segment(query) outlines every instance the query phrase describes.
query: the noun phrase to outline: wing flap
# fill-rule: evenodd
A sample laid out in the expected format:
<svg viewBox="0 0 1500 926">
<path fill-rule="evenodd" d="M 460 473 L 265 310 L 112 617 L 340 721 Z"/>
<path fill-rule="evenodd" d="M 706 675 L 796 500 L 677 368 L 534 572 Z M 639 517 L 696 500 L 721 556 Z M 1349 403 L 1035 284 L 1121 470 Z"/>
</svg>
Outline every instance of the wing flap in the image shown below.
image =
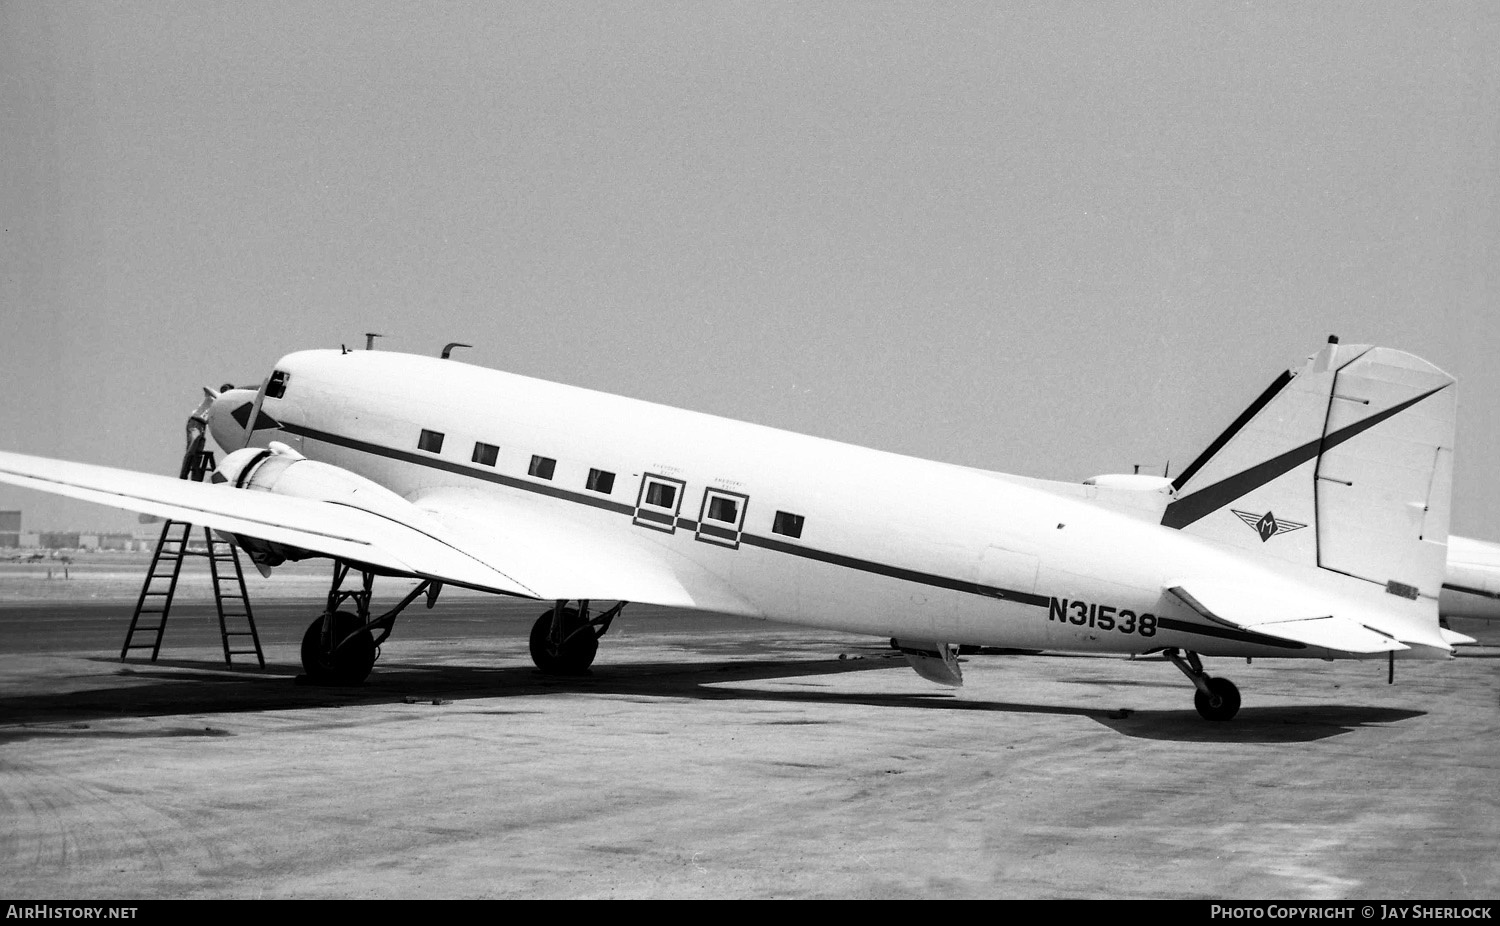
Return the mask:
<svg viewBox="0 0 1500 926">
<path fill-rule="evenodd" d="M 1407 645 L 1352 618 L 1332 613 L 1317 604 L 1302 603 L 1256 589 L 1204 583 L 1170 585 L 1168 592 L 1204 618 L 1227 627 L 1335 651 L 1364 655 L 1410 649 Z"/>
<path fill-rule="evenodd" d="M 375 567 L 503 593 L 538 597 L 530 587 L 470 554 L 434 526 L 418 527 L 348 505 L 235 488 L 89 464 L 0 452 L 0 482 L 209 527 L 217 530 L 289 545 Z"/>
</svg>

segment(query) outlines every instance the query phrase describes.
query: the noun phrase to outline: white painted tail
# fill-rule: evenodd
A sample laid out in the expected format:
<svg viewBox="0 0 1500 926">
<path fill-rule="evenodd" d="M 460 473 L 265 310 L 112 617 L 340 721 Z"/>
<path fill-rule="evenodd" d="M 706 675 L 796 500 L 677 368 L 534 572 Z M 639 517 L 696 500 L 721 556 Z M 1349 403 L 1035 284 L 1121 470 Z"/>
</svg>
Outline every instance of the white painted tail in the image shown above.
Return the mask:
<svg viewBox="0 0 1500 926">
<path fill-rule="evenodd" d="M 1418 357 L 1392 349 L 1330 343 L 1299 372 L 1281 377 L 1174 483 L 1178 494 L 1163 516 L 1164 525 L 1302 565 L 1316 566 L 1385 586 L 1391 593 L 1407 598 L 1436 597 L 1442 584 L 1450 508 L 1455 411 L 1454 378 Z"/>
</svg>

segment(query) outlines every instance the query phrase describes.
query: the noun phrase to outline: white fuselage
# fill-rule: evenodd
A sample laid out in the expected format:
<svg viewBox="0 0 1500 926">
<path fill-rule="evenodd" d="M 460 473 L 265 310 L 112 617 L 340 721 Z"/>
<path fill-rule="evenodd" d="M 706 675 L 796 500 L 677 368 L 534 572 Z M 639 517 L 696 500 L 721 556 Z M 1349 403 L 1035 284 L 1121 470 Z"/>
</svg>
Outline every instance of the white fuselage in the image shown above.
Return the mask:
<svg viewBox="0 0 1500 926">
<path fill-rule="evenodd" d="M 250 444 L 284 441 L 308 457 L 348 469 L 415 501 L 433 490 L 463 488 L 534 510 L 539 506 L 629 545 L 652 545 L 669 561 L 692 598 L 715 610 L 888 637 L 1016 648 L 1137 653 L 1175 646 L 1209 655 L 1326 657 L 1327 651 L 1252 635 L 1207 621 L 1164 591 L 1182 579 L 1206 576 L 1238 586 L 1281 589 L 1289 595 L 1353 597 L 1374 621 L 1406 621 L 1401 633 L 1420 636 L 1427 630 L 1391 609 L 1380 587 L 1354 588 L 1314 568 L 1291 567 L 1106 508 L 977 471 L 443 360 L 383 352 L 308 351 L 289 355 L 276 368 L 287 375 L 284 397 L 265 396 L 258 409 L 279 425 L 252 433 Z M 667 509 L 647 503 L 650 482 L 673 487 Z M 591 471 L 614 476 L 608 490 L 590 489 Z M 423 430 L 442 435 L 440 450 L 422 449 Z M 533 458 L 554 460 L 549 479 L 535 473 Z M 478 445 L 497 448 L 491 463 Z"/>
</svg>

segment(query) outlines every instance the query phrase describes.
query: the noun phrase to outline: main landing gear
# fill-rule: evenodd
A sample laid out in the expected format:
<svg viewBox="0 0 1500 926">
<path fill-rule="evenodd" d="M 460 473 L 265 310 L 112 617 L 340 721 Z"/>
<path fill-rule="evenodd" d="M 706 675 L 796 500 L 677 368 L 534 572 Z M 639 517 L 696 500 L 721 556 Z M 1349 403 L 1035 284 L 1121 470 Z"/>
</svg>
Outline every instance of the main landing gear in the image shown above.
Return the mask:
<svg viewBox="0 0 1500 926">
<path fill-rule="evenodd" d="M 1239 710 L 1241 700 L 1237 687 L 1227 679 L 1210 677 L 1204 670 L 1197 653 L 1167 649 L 1165 654 L 1194 684 L 1197 690 L 1194 699 L 1196 709 L 1204 719 L 1215 721 L 1227 721 L 1233 718 Z"/>
<path fill-rule="evenodd" d="M 594 659 L 598 648 L 598 639 L 606 633 L 613 620 L 627 604 L 623 600 L 591 621 L 589 600 L 579 600 L 577 608 L 568 607 L 568 600 L 558 600 L 552 608 L 542 613 L 533 625 L 530 635 L 530 652 L 534 663 L 543 673 L 557 675 L 578 675 L 586 672 Z"/>
<path fill-rule="evenodd" d="M 426 594 L 428 608 L 433 608 L 443 584 L 435 580 L 424 580 L 394 608 L 374 620 L 370 619 L 370 603 L 375 573 L 361 568 L 360 588 L 344 589 L 343 583 L 351 568 L 349 564 L 335 559 L 333 577 L 325 612 L 308 627 L 302 642 L 301 657 L 308 681 L 314 684 L 339 686 L 358 685 L 368 677 L 375 661 L 378 647 L 390 635 L 396 617 L 419 596 Z M 353 604 L 354 612 L 339 609 L 346 603 Z"/>
</svg>

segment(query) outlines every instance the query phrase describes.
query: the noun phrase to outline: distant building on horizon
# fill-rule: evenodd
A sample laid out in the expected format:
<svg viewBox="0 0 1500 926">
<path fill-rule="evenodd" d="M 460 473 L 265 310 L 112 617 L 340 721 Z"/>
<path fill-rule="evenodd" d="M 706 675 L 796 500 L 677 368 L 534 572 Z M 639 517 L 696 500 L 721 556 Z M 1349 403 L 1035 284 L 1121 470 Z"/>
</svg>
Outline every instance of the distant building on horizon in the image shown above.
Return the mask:
<svg viewBox="0 0 1500 926">
<path fill-rule="evenodd" d="M 132 530 L 23 530 L 21 510 L 0 512 L 0 549 L 16 549 L 70 550 L 137 551 L 154 549 L 162 531 L 162 522 L 158 519 L 156 523 L 142 523 Z"/>
<path fill-rule="evenodd" d="M 141 548 L 132 532 L 96 532 L 63 530 L 65 531 L 45 531 L 30 535 L 36 537 L 36 546 L 45 549 L 64 550 L 68 549 L 128 551 Z"/>
<path fill-rule="evenodd" d="M 16 548 L 20 546 L 22 512 L 18 510 L 0 511 L 0 548 Z"/>
<path fill-rule="evenodd" d="M 38 546 L 47 549 L 79 549 L 81 534 L 77 531 L 40 531 L 38 535 Z"/>
</svg>

